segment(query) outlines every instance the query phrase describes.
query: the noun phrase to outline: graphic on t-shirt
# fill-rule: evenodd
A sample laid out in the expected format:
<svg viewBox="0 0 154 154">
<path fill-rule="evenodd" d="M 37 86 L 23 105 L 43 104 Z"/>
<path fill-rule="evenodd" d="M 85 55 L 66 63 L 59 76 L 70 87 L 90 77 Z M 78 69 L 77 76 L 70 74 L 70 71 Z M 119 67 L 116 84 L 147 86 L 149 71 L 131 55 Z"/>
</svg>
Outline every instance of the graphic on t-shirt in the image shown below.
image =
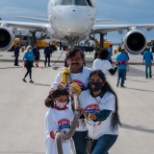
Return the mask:
<svg viewBox="0 0 154 154">
<path fill-rule="evenodd" d="M 83 84 L 84 83 L 79 80 L 74 80 L 72 81 L 76 83 L 80 86 L 81 90 L 84 90 L 85 89 L 85 85 Z M 67 83 L 66 88 L 69 88 L 69 85 Z"/>
<path fill-rule="evenodd" d="M 68 129 L 70 129 L 70 121 L 67 119 L 60 119 L 62 120 L 58 121 L 59 130 L 60 132 L 64 131 Z"/>
<path fill-rule="evenodd" d="M 79 80 L 74 80 L 72 81 L 76 83 L 80 86 L 81 90 L 83 90 L 85 89 L 85 85 Z"/>
<path fill-rule="evenodd" d="M 99 104 L 91 104 L 85 108 L 86 112 L 91 113 L 95 113 L 101 110 L 100 109 L 98 105 Z M 90 125 L 95 125 L 96 126 L 101 124 L 102 122 L 101 121 L 97 122 L 93 122 L 92 120 L 86 120 L 86 123 Z"/>
</svg>

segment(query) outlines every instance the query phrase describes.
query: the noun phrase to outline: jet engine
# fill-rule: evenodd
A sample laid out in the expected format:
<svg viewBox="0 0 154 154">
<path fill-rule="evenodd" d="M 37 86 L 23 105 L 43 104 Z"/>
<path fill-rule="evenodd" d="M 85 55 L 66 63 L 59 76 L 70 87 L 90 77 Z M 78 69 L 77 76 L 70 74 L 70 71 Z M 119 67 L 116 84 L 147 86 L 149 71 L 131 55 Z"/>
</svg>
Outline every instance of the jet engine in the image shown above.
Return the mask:
<svg viewBox="0 0 154 154">
<path fill-rule="evenodd" d="M 146 39 L 144 35 L 141 31 L 136 30 L 133 30 L 129 31 L 126 35 L 125 37 L 124 35 L 123 41 L 124 47 L 126 50 L 127 51 L 131 53 L 132 54 L 139 54 L 143 51 L 144 51 L 146 44 Z"/>
<path fill-rule="evenodd" d="M 14 34 L 13 33 L 9 28 L 5 27 L 1 26 L 3 27 L 0 26 L 0 51 L 3 51 L 8 49 L 12 46 L 14 39 Z"/>
</svg>

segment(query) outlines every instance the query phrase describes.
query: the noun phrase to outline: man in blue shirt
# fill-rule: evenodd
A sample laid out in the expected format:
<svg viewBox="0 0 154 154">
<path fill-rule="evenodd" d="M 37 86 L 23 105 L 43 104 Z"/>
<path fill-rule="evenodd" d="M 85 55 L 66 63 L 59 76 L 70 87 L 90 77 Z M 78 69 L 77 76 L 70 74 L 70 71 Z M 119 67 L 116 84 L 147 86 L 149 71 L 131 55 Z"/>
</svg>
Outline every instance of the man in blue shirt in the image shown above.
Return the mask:
<svg viewBox="0 0 154 154">
<path fill-rule="evenodd" d="M 18 64 L 18 60 L 20 48 L 19 44 L 17 44 L 14 49 L 14 55 L 15 59 L 14 62 L 14 66 L 20 66 Z"/>
<path fill-rule="evenodd" d="M 40 55 L 39 50 L 36 44 L 35 44 L 32 50 L 34 55 L 34 60 L 36 67 L 39 67 L 38 62 L 39 64 Z"/>
<path fill-rule="evenodd" d="M 112 44 L 110 44 L 108 50 L 109 54 L 107 59 L 111 62 L 112 65 L 112 58 L 111 58 L 113 54 L 113 49 Z"/>
<path fill-rule="evenodd" d="M 48 67 L 50 67 L 50 55 L 52 54 L 52 50 L 50 46 L 50 42 L 44 49 L 45 60 L 44 64 L 46 68 L 46 63 L 48 63 Z"/>
<path fill-rule="evenodd" d="M 145 64 L 145 76 L 147 80 L 149 76 L 151 79 L 152 77 L 152 71 L 151 66 L 152 68 L 153 55 L 151 51 L 150 52 L 150 47 L 147 45 L 145 50 L 143 54 L 143 64 Z"/>
<path fill-rule="evenodd" d="M 126 55 L 124 47 L 121 47 L 121 52 L 120 50 L 116 57 L 117 63 L 118 61 L 118 74 L 117 85 L 118 88 L 120 81 L 121 78 L 121 87 L 126 87 L 124 85 L 126 74 L 127 65 L 127 61 L 129 60 L 127 55 Z"/>
</svg>

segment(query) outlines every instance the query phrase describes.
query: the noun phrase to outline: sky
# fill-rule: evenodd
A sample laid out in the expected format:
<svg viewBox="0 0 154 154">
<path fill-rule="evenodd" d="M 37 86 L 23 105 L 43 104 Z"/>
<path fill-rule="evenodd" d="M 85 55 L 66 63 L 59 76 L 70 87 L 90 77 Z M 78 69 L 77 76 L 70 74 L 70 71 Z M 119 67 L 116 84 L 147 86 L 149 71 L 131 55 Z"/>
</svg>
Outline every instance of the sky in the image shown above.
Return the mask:
<svg viewBox="0 0 154 154">
<path fill-rule="evenodd" d="M 153 0 L 95 0 L 96 2 L 96 17 L 99 19 L 115 19 L 115 21 L 103 23 L 106 24 L 131 24 L 136 23 L 140 24 L 147 23 L 153 23 L 154 25 L 154 11 Z M 25 16 L 41 18 L 47 18 L 47 8 L 48 0 L 0 0 L 0 17 L 4 20 L 10 20 L 21 21 L 23 20 L 15 17 L 17 16 Z M 105 38 L 106 39 L 116 43 L 120 42 L 122 38 L 123 38 L 127 31 L 124 31 L 121 35 L 117 32 L 109 32 Z M 154 30 L 148 32 L 145 30 L 141 30 L 145 35 L 147 39 L 147 41 L 149 41 L 154 38 Z"/>
</svg>

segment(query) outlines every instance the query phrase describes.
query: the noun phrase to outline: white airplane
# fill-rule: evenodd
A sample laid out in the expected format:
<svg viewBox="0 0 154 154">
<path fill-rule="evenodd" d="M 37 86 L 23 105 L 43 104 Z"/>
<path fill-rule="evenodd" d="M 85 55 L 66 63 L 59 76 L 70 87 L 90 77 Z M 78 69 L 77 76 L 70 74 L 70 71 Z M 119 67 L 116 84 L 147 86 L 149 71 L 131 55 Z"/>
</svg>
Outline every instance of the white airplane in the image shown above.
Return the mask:
<svg viewBox="0 0 154 154">
<path fill-rule="evenodd" d="M 30 30 L 34 34 L 39 31 L 47 34 L 51 36 L 51 39 L 62 42 L 68 42 L 72 44 L 79 41 L 83 40 L 87 37 L 92 34 L 98 34 L 98 32 L 102 36 L 108 32 L 117 31 L 122 34 L 123 30 L 128 30 L 128 31 L 123 39 L 124 46 L 127 51 L 133 54 L 137 54 L 141 53 L 144 49 L 146 45 L 146 39 L 143 33 L 137 29 L 145 28 L 149 31 L 154 28 L 154 24 L 114 24 L 104 25 L 99 21 L 107 21 L 105 20 L 96 20 L 96 13 L 95 0 L 49 0 L 48 7 L 48 19 L 43 19 L 27 17 L 19 17 L 21 18 L 32 19 L 37 21 L 37 23 L 31 22 L 24 22 L 6 21 L 0 20 L 0 51 L 7 50 L 11 46 L 14 39 L 14 35 L 10 28 L 10 27 L 17 28 L 24 28 Z"/>
</svg>

